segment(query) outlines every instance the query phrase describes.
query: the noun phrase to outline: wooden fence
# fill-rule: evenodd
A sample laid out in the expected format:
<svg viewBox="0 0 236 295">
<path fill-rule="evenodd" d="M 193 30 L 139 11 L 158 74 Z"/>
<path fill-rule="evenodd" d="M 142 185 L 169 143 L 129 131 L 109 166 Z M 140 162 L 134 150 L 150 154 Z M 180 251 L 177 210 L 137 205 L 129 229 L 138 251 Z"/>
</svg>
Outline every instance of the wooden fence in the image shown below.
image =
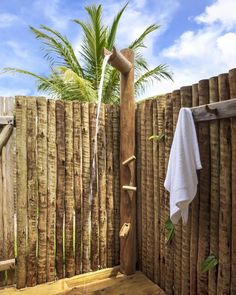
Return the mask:
<svg viewBox="0 0 236 295">
<path fill-rule="evenodd" d="M 197 84 L 185 87 L 153 100 L 147 100 L 139 104 L 137 110 L 136 123 L 138 191 L 137 197 L 138 209 L 138 236 L 139 266 L 143 272 L 169 294 L 236 294 L 236 118 L 197 123 L 197 130 L 200 148 L 200 152 L 203 169 L 199 173 L 199 187 L 198 192 L 191 206 L 188 224 L 184 227 L 181 222 L 175 227 L 175 234 L 171 242 L 166 243 L 167 232 L 165 224 L 169 216 L 169 196 L 163 187 L 171 145 L 179 111 L 181 107 L 191 107 L 236 97 L 236 68 L 227 74 L 222 74 L 217 77 L 213 77 L 208 80 L 202 80 Z M 201 269 L 203 261 L 210 255 L 215 255 L 219 261 L 218 265 L 208 272 L 203 273 Z M 158 141 L 148 139 L 149 137 L 154 134 L 164 137 Z"/>
<path fill-rule="evenodd" d="M 74 275 L 119 264 L 119 130 L 119 107 L 106 105 L 101 105 L 100 126 L 98 137 L 97 171 L 93 188 L 93 196 L 90 202 L 90 182 L 92 173 L 91 169 L 93 154 L 96 112 L 96 106 L 92 104 L 82 104 L 78 102 L 67 102 L 50 100 L 40 97 L 17 97 L 15 110 L 16 118 L 17 190 L 17 287 L 31 286 L 53 280 L 57 278 L 70 277 Z"/>
<path fill-rule="evenodd" d="M 17 97 L 15 101 L 15 110 L 16 128 L 0 156 L 0 261 L 17 257 L 16 274 L 14 270 L 0 273 L 0 286 L 9 285 L 15 282 L 19 288 L 49 281 L 119 264 L 120 196 L 120 180 L 119 142 L 120 138 L 119 106 L 102 105 L 98 141 L 97 168 L 93 189 L 93 197 L 90 203 L 90 186 L 95 127 L 96 105 L 83 103 L 48 100 L 41 97 Z M 137 195 L 138 265 L 141 270 L 169 294 L 236 294 L 236 122 L 235 118 L 197 123 L 197 131 L 203 168 L 199 173 L 199 187 L 198 192 L 191 206 L 188 224 L 184 226 L 180 223 L 176 226 L 173 239 L 166 244 L 167 231 L 165 225 L 169 215 L 169 196 L 163 186 L 172 141 L 180 108 L 184 106 L 188 107 L 235 98 L 236 94 L 236 68 L 227 74 L 223 74 L 180 89 L 163 96 L 137 104 L 136 115 Z M 0 115 L 12 115 L 14 100 L 0 98 Z M 208 272 L 202 273 L 202 262 L 211 254 L 217 257 L 219 264 Z M 153 135 L 159 135 L 159 140 L 148 139 Z M 14 227 L 14 216 L 18 217 Z"/>
</svg>

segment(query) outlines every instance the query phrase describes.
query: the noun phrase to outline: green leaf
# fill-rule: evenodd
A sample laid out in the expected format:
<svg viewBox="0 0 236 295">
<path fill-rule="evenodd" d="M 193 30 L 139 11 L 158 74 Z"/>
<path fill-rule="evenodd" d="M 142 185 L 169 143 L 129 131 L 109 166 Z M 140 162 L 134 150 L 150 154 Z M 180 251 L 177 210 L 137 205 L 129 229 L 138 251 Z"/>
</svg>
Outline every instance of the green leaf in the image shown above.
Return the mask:
<svg viewBox="0 0 236 295">
<path fill-rule="evenodd" d="M 169 217 L 165 224 L 165 228 L 167 233 L 166 238 L 166 243 L 169 243 L 173 238 L 175 234 L 175 229 L 173 224 L 170 218 Z"/>
<path fill-rule="evenodd" d="M 218 260 L 215 255 L 210 255 L 210 257 L 209 255 L 203 263 L 202 262 L 201 272 L 203 272 L 203 273 L 208 271 L 212 269 L 218 264 Z"/>
<path fill-rule="evenodd" d="M 158 135 L 153 135 L 149 137 L 149 141 L 150 140 L 160 141 L 164 138 L 165 134 L 162 134 Z"/>
</svg>

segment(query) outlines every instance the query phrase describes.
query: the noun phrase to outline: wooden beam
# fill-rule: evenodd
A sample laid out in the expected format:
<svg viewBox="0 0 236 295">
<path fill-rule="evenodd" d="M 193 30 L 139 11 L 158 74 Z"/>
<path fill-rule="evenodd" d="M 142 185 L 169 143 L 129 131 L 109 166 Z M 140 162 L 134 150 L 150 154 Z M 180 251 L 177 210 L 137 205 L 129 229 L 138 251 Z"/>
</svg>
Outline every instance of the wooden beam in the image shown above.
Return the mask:
<svg viewBox="0 0 236 295">
<path fill-rule="evenodd" d="M 0 261 L 0 271 L 3 271 L 15 268 L 15 259 L 9 259 L 11 260 Z"/>
<path fill-rule="evenodd" d="M 129 233 L 126 239 L 122 238 L 120 240 L 120 264 L 121 272 L 127 275 L 131 275 L 135 273 L 136 269 L 136 195 L 135 191 L 132 191 L 132 198 L 130 198 L 130 192 L 122 187 L 135 187 L 135 161 L 131 161 L 128 165 L 122 165 L 131 155 L 135 155 L 135 112 L 134 89 L 134 54 L 132 50 L 128 49 L 125 49 L 120 52 L 132 65 L 130 72 L 121 74 L 121 90 L 120 97 L 121 95 L 120 110 L 120 183 L 121 187 L 120 196 L 120 224 L 122 225 L 127 223 L 130 224 L 129 229 Z"/>
<path fill-rule="evenodd" d="M 1 151 L 3 147 L 7 142 L 13 130 L 13 125 L 5 125 L 2 130 L 0 134 L 0 154 L 1 152 Z"/>
<path fill-rule="evenodd" d="M 208 121 L 212 120 L 229 118 L 236 117 L 236 98 L 233 98 L 235 99 L 221 101 L 219 102 L 209 104 L 191 108 L 192 112 L 195 122 Z"/>
<path fill-rule="evenodd" d="M 9 124 L 14 125 L 14 116 L 0 116 L 0 125 L 5 125 Z"/>
<path fill-rule="evenodd" d="M 117 69 L 120 73 L 125 74 L 129 72 L 130 71 L 132 67 L 132 63 L 119 51 L 114 47 L 113 46 L 113 51 L 111 52 L 104 48 L 103 53 L 104 57 L 106 55 L 110 55 L 108 62 L 111 66 Z"/>
</svg>

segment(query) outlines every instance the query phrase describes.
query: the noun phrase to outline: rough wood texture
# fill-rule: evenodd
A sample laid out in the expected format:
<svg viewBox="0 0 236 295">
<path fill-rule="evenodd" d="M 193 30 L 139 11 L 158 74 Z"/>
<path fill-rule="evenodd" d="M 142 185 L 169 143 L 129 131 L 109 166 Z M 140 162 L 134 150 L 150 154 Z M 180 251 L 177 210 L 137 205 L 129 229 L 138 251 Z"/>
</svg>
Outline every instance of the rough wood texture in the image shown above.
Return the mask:
<svg viewBox="0 0 236 295">
<path fill-rule="evenodd" d="M 231 139 L 232 157 L 231 161 L 232 165 L 231 171 L 232 175 L 231 174 L 232 204 L 232 214 L 231 235 L 231 294 L 236 294 L 236 234 L 235 236 L 236 228 L 236 120 L 234 117 L 231 121 Z M 233 69 L 229 71 L 229 80 L 230 94 L 230 98 L 232 98 L 236 97 L 236 69 Z"/>
<path fill-rule="evenodd" d="M 112 138 L 113 133 L 112 122 L 112 107 L 108 104 L 105 109 L 106 112 L 105 117 L 106 144 L 106 196 L 107 218 L 107 266 L 110 267 L 114 265 L 114 210 L 113 187 L 113 142 Z"/>
<path fill-rule="evenodd" d="M 219 266 L 218 271 L 217 294 L 230 294 L 230 263 L 231 259 L 230 246 L 231 233 L 229 229 L 231 228 L 231 182 L 230 180 L 231 172 L 231 124 L 230 119 L 225 119 L 220 121 L 220 136 L 221 140 L 220 145 L 220 188 L 220 204 L 219 227 Z M 229 98 L 229 89 L 228 74 L 222 74 L 218 77 L 219 91 L 219 97 L 227 99 Z"/>
<path fill-rule="evenodd" d="M 17 288 L 24 288 L 26 285 L 26 257 L 27 252 L 26 239 L 27 209 L 27 185 L 26 187 L 27 179 L 27 150 L 26 146 L 27 130 L 27 103 L 25 97 L 16 97 L 16 136 L 17 174 L 16 173 L 17 181 L 17 281 L 16 279 Z"/>
<path fill-rule="evenodd" d="M 48 212 L 47 221 L 47 281 L 53 281 L 55 278 L 55 235 L 56 213 L 56 197 L 57 175 L 57 164 L 56 141 L 56 104 L 54 100 L 48 100 L 48 160 L 47 174 L 48 180 L 48 204 L 47 208 Z"/>
<path fill-rule="evenodd" d="M 154 185 L 153 189 L 154 205 L 154 282 L 159 285 L 160 277 L 160 263 L 159 259 L 160 243 L 160 206 L 159 191 L 160 193 L 159 186 L 159 171 L 158 167 L 159 161 L 159 153 L 158 142 L 154 140 L 153 141 L 153 169 Z M 158 134 L 158 122 L 157 101 L 153 99 L 153 134 L 156 135 Z"/>
<path fill-rule="evenodd" d="M 136 157 L 137 162 L 136 166 L 137 184 L 137 246 L 138 264 L 137 266 L 140 271 L 142 268 L 142 205 L 141 184 L 141 119 L 140 104 L 138 104 L 136 108 L 136 153 L 137 159 Z"/>
<path fill-rule="evenodd" d="M 37 128 L 36 119 L 37 111 L 36 98 L 32 98 L 27 100 L 27 159 L 27 182 L 28 204 L 28 246 L 27 269 L 27 286 L 33 286 L 37 284 L 37 258 L 36 254 L 38 235 L 38 228 L 37 230 L 38 222 L 37 217 L 38 197 L 37 174 L 36 142 L 37 134 Z"/>
<path fill-rule="evenodd" d="M 94 169 L 96 170 L 91 172 L 96 174 L 94 174 L 92 192 L 93 190 L 93 196 L 91 204 L 91 237 L 92 241 L 91 246 L 91 267 L 93 271 L 98 270 L 99 266 L 99 221 L 98 223 L 99 217 L 99 209 L 98 188 L 97 177 L 96 177 L 98 170 L 97 159 L 97 155 L 94 155 L 95 129 L 96 120 L 97 108 L 95 104 L 90 104 L 89 112 L 90 114 L 90 118 L 89 116 L 90 122 L 90 149 L 91 157 L 90 162 L 91 168 L 95 156 L 95 166 Z M 92 184 L 90 182 L 90 190 Z"/>
<path fill-rule="evenodd" d="M 209 109 L 207 111 L 206 105 L 195 107 L 191 109 L 194 117 L 194 120 L 197 122 L 207 121 L 219 119 L 229 118 L 236 117 L 236 98 L 229 100 L 228 99 L 230 98 L 224 96 L 220 98 L 221 102 L 213 102 L 209 105 Z M 210 111 L 213 110 L 217 110 L 216 114 Z"/>
<path fill-rule="evenodd" d="M 113 183 L 114 209 L 114 213 L 115 215 L 114 220 L 115 230 L 114 228 L 115 233 L 114 250 L 115 262 L 114 260 L 115 265 L 118 265 L 120 261 L 119 257 L 120 253 L 119 231 L 120 229 L 120 172 L 119 168 L 120 162 L 120 132 L 119 134 L 120 128 L 120 124 L 119 117 L 120 111 L 119 106 L 113 106 L 112 116 L 113 134 Z"/>
<path fill-rule="evenodd" d="M 210 212 L 210 253 L 218 257 L 219 239 L 219 216 L 220 194 L 219 178 L 220 170 L 220 153 L 219 144 L 220 140 L 219 133 L 219 120 L 210 122 L 210 140 L 211 158 L 210 165 L 211 176 L 211 180 Z M 209 103 L 217 102 L 219 99 L 218 82 L 218 77 L 213 77 L 209 79 Z M 217 290 L 217 267 L 209 271 L 208 281 L 208 290 L 209 294 L 216 294 Z"/>
<path fill-rule="evenodd" d="M 47 102 L 45 98 L 37 98 L 37 119 L 38 117 L 37 126 L 37 168 L 38 190 L 38 207 L 39 211 L 38 224 L 38 260 L 37 283 L 46 283 L 46 260 L 47 238 L 47 184 L 48 186 L 47 179 Z"/>
<path fill-rule="evenodd" d="M 64 123 L 65 119 L 64 110 L 64 102 L 57 99 L 56 104 L 56 130 L 57 152 L 57 185 L 56 208 L 56 274 L 58 278 L 63 278 L 64 276 L 63 250 L 64 214 L 64 209 L 65 187 L 65 128 Z"/>
<path fill-rule="evenodd" d="M 144 274 L 148 273 L 147 272 L 147 246 L 146 242 L 147 236 L 147 213 L 146 192 L 146 141 L 147 139 L 146 134 L 146 130 L 145 126 L 146 124 L 145 109 L 145 105 L 143 102 L 140 106 L 140 116 L 141 124 L 140 129 L 141 135 L 140 133 L 141 147 L 140 145 L 141 153 L 141 169 L 140 167 L 141 173 L 141 194 L 142 206 L 141 210 L 142 226 L 141 233 L 142 231 L 142 264 L 141 269 Z"/>
<path fill-rule="evenodd" d="M 147 213 L 147 241 L 146 239 L 147 247 L 147 277 L 153 280 L 154 266 L 154 249 L 153 245 L 154 227 L 154 211 L 153 188 L 153 146 L 152 141 L 148 138 L 153 135 L 153 129 L 152 116 L 153 118 L 152 109 L 152 100 L 146 100 L 145 103 L 146 131 L 145 129 L 146 139 L 146 186 L 147 184 L 146 191 Z"/>
<path fill-rule="evenodd" d="M 164 137 L 161 141 L 160 139 L 158 143 L 159 149 L 159 181 L 160 209 L 160 230 L 162 234 L 161 233 L 160 240 L 160 266 L 161 270 L 160 275 L 161 273 L 160 280 L 160 285 L 162 289 L 165 289 L 165 274 L 166 276 L 165 267 L 165 221 L 166 223 L 165 216 L 165 191 L 164 187 L 165 171 L 165 144 Z M 158 102 L 159 103 L 158 108 L 158 136 L 165 136 L 164 131 L 165 133 L 165 111 L 163 102 L 165 98 L 166 97 L 162 97 Z"/>
<path fill-rule="evenodd" d="M 165 171 L 167 172 L 168 163 L 169 159 L 170 151 L 173 138 L 173 118 L 172 114 L 173 109 L 172 100 L 173 97 L 171 95 L 167 95 L 166 97 L 165 114 Z M 171 241 L 170 243 L 166 243 L 165 252 L 166 271 L 165 280 L 165 290 L 167 294 L 173 294 L 174 276 L 174 267 L 173 269 L 174 261 L 174 251 L 173 242 Z M 170 207 L 169 200 L 169 194 L 166 190 L 165 195 L 166 200 L 165 211 L 165 218 L 166 222 L 169 218 L 170 214 L 169 205 Z M 165 237 L 167 237 L 167 231 L 165 231 Z"/>
<path fill-rule="evenodd" d="M 203 261 L 209 256 L 209 238 L 210 230 L 209 232 L 210 220 L 210 167 L 209 158 L 210 158 L 209 123 L 207 122 L 203 122 L 199 124 L 199 145 L 201 162 L 203 167 L 199 174 L 199 188 L 200 198 L 199 221 L 199 227 L 198 250 L 198 263 L 197 267 L 198 277 L 198 293 L 203 294 L 208 294 L 208 274 L 201 271 Z M 209 84 L 208 80 L 200 80 L 199 83 L 199 105 L 206 104 L 209 102 Z"/>
<path fill-rule="evenodd" d="M 189 216 L 188 221 L 186 225 L 182 225 L 182 256 L 181 269 L 182 273 L 181 278 L 181 290 L 182 294 L 189 294 L 190 292 L 190 250 L 191 228 L 191 212 L 189 212 Z M 185 86 L 180 89 L 181 101 L 181 107 L 191 107 L 192 105 L 192 87 L 190 86 Z M 191 211 L 191 207 L 189 210 Z"/>
<path fill-rule="evenodd" d="M 81 120 L 82 126 L 82 204 L 83 208 L 82 223 L 82 245 L 83 243 L 82 252 L 82 272 L 86 272 L 90 271 L 91 267 L 90 262 L 90 236 L 91 222 L 90 199 L 90 154 L 89 143 L 90 139 L 89 120 L 89 109 L 88 104 L 82 104 L 81 114 L 82 114 Z"/>
<path fill-rule="evenodd" d="M 66 148 L 65 151 L 65 175 L 66 173 L 65 180 L 65 273 L 66 277 L 72 277 L 75 273 L 75 254 L 73 248 L 74 241 L 73 234 L 74 230 L 73 226 L 74 212 L 74 182 L 73 159 L 73 102 L 65 102 L 65 144 Z"/>
<path fill-rule="evenodd" d="M 106 147 L 105 124 L 105 107 L 103 104 L 101 107 L 99 121 L 99 125 L 100 127 L 98 135 L 98 183 L 99 205 L 99 234 L 100 238 L 99 243 L 99 253 L 100 267 L 104 269 L 107 265 L 107 221 L 106 198 L 106 194 L 107 190 L 106 185 Z"/>
<path fill-rule="evenodd" d="M 121 74 L 121 94 L 120 131 L 121 129 L 120 138 L 121 142 L 120 143 L 121 150 L 120 151 L 120 159 L 121 163 L 131 156 L 135 154 L 135 114 L 134 91 L 134 67 L 126 74 Z M 132 224 L 127 239 L 121 238 L 120 241 L 120 262 L 121 270 L 124 274 L 129 275 L 134 274 L 136 269 L 136 196 L 135 192 L 127 191 L 121 189 L 120 196 L 120 220 L 121 226 L 127 222 Z M 135 163 L 133 162 L 126 166 L 120 165 L 120 186 L 127 185 L 135 186 Z M 132 50 L 128 49 L 121 50 L 121 52 L 133 66 L 134 64 L 134 54 Z"/>
<path fill-rule="evenodd" d="M 198 246 L 198 242 L 199 220 L 199 185 L 198 188 L 197 193 L 191 205 L 191 231 L 190 250 L 191 248 L 190 255 L 190 294 L 194 294 L 193 295 L 197 294 L 197 266 Z M 194 84 L 193 86 L 192 84 L 192 103 L 193 107 L 199 105 L 199 101 L 198 84 Z M 197 137 L 198 135 L 198 126 L 196 126 Z M 198 174 L 198 179 L 199 177 L 199 172 Z"/>
<path fill-rule="evenodd" d="M 82 213 L 82 153 L 82 148 L 81 150 L 82 145 L 81 122 L 81 105 L 78 101 L 73 103 L 74 109 L 74 131 L 73 133 L 74 137 L 73 141 L 74 145 L 74 183 L 75 205 L 75 254 L 76 252 L 75 259 L 75 273 L 79 275 L 82 271 Z"/>
</svg>

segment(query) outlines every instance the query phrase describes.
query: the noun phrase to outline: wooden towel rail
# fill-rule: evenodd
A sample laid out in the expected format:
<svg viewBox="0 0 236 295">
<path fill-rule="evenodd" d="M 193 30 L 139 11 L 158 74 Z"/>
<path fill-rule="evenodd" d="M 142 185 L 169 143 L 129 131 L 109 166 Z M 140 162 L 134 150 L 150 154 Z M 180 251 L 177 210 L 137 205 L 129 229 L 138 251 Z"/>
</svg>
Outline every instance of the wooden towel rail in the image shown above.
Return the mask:
<svg viewBox="0 0 236 295">
<path fill-rule="evenodd" d="M 207 121 L 212 120 L 229 118 L 236 117 L 236 98 L 228 100 L 227 100 L 209 104 L 205 105 L 203 105 L 191 108 L 191 109 L 195 122 Z"/>
</svg>

